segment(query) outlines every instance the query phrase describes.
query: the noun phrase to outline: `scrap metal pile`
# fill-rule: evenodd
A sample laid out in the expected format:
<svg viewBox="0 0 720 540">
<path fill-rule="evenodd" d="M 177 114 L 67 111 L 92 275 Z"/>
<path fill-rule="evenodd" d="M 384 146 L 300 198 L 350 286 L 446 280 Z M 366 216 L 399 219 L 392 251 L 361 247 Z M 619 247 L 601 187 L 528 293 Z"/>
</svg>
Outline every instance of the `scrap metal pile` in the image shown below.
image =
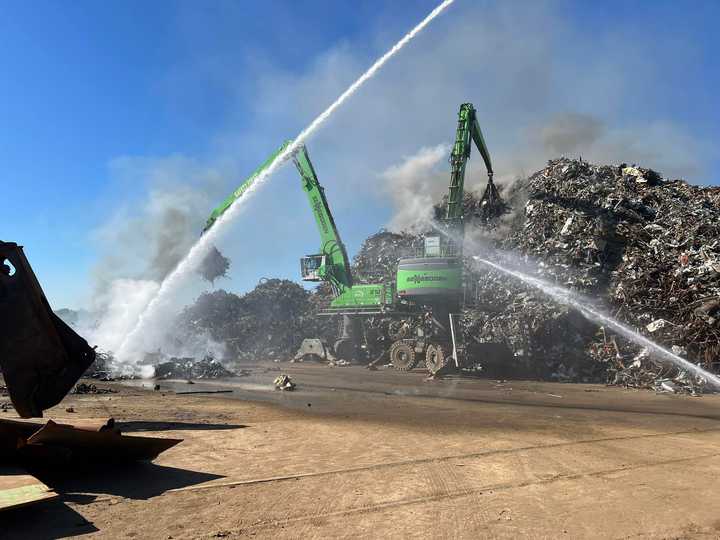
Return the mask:
<svg viewBox="0 0 720 540">
<path fill-rule="evenodd" d="M 240 296 L 220 290 L 202 294 L 195 303 L 184 310 L 178 318 L 178 326 L 189 333 L 209 332 L 212 339 L 226 344 L 229 358 L 242 361 L 274 359 L 289 359 L 306 335 L 323 335 L 328 333 L 323 326 L 328 322 L 319 320 L 314 315 L 324 300 L 317 294 L 309 292 L 290 280 L 270 279 L 261 281 L 252 291 Z M 180 367 L 176 361 L 168 369 L 174 372 L 185 372 L 191 363 L 189 358 Z M 164 366 L 160 371 L 164 373 Z"/>
<path fill-rule="evenodd" d="M 466 233 L 466 306 L 463 319 L 465 341 L 475 361 L 491 373 L 570 381 L 603 382 L 675 391 L 679 389 L 695 390 L 695 380 L 656 361 L 639 348 L 584 319 L 579 313 L 555 302 L 537 290 L 474 263 L 471 256 L 478 254 L 500 261 L 509 254 L 538 276 L 596 300 L 608 313 L 680 355 L 717 372 L 720 359 L 720 188 L 692 186 L 681 180 L 666 180 L 654 171 L 631 166 L 596 166 L 580 160 L 561 159 L 550 161 L 547 167 L 505 189 L 503 197 L 512 209 L 489 227 L 478 213 L 480 198 L 477 193 L 465 192 Z M 256 289 L 241 297 L 221 291 L 204 294 L 179 317 L 187 330 L 209 331 L 214 339 L 227 343 L 231 357 L 250 360 L 290 358 L 304 337 L 317 336 L 332 341 L 338 321 L 315 316 L 333 297 L 326 283 L 311 294 L 293 282 L 275 279 L 261 282 Z M 366 239 L 353 261 L 353 273 L 360 284 L 394 280 L 398 258 L 415 255 L 422 246 L 423 235 L 382 231 Z"/>
<path fill-rule="evenodd" d="M 392 282 L 395 276 L 398 258 L 409 257 L 417 254 L 422 246 L 422 240 L 420 236 L 407 233 L 393 233 L 383 229 L 377 233 L 367 238 L 363 243 L 358 253 L 353 260 L 353 272 L 360 283 Z"/>
<path fill-rule="evenodd" d="M 579 160 L 559 159 L 525 180 L 519 181 L 509 190 L 509 200 L 515 211 L 502 235 L 491 242 L 493 248 L 522 255 L 543 278 L 600 300 L 615 317 L 683 356 L 716 372 L 720 357 L 720 188 L 692 186 L 681 180 L 663 180 L 657 172 L 636 167 L 595 166 Z M 518 357 L 527 357 L 527 363 L 555 379 L 596 381 L 606 375 L 609 382 L 628 386 L 695 389 L 687 376 L 652 360 L 648 355 L 623 340 L 590 325 L 536 291 L 488 271 L 475 272 L 477 306 L 468 312 L 469 333 L 482 340 L 503 339 Z"/>
<path fill-rule="evenodd" d="M 191 379 L 218 378 L 234 376 L 234 373 L 225 368 L 222 363 L 209 356 L 207 356 L 198 362 L 195 358 L 171 358 L 156 365 L 154 375 L 158 379 Z"/>
</svg>

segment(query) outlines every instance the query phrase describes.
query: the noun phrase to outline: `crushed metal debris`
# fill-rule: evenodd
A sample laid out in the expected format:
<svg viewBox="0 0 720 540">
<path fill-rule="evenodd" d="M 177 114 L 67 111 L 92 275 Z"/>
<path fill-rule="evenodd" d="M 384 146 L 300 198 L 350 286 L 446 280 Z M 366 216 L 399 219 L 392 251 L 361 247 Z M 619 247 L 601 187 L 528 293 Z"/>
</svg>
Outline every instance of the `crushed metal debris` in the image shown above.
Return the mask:
<svg viewBox="0 0 720 540">
<path fill-rule="evenodd" d="M 291 391 L 295 389 L 296 385 L 287 374 L 282 374 L 274 380 L 274 385 L 276 389 L 287 391 Z"/>
<path fill-rule="evenodd" d="M 277 360 L 287 360 L 300 344 L 310 329 L 321 328 L 325 321 L 318 321 L 314 315 L 317 310 L 315 295 L 293 281 L 276 279 L 263 279 L 252 291 L 240 296 L 220 290 L 202 294 L 195 303 L 184 310 L 179 317 L 178 326 L 188 333 L 200 334 L 206 332 L 215 340 L 226 345 L 228 357 L 238 361 Z"/>
<path fill-rule="evenodd" d="M 221 363 L 210 356 L 207 356 L 199 361 L 193 358 L 172 358 L 155 366 L 155 378 L 160 379 L 192 379 L 217 378 L 234 376 L 235 374 L 227 369 Z"/>
<path fill-rule="evenodd" d="M 71 393 L 74 394 L 103 394 L 116 393 L 117 391 L 113 389 L 109 388 L 98 387 L 94 384 L 82 383 L 78 383 L 74 388 Z"/>
<path fill-rule="evenodd" d="M 692 186 L 681 180 L 664 180 L 658 172 L 633 166 L 596 166 L 580 160 L 561 159 L 550 161 L 546 168 L 512 186 L 508 199 L 516 211 L 495 231 L 490 246 L 520 255 L 544 279 L 598 299 L 611 309 L 614 316 L 672 351 L 717 373 L 720 355 L 720 188 Z M 482 341 L 499 341 L 507 344 L 517 361 L 529 370 L 554 380 L 601 382 L 639 388 L 656 388 L 659 381 L 671 381 L 673 390 L 694 393 L 703 385 L 687 374 L 662 363 L 631 343 L 584 321 L 577 313 L 557 305 L 529 287 L 509 281 L 493 271 L 474 272 L 476 307 L 466 312 L 467 334 Z"/>
<path fill-rule="evenodd" d="M 422 236 L 408 233 L 395 233 L 382 230 L 364 240 L 359 251 L 353 260 L 353 274 L 360 283 L 378 283 L 384 281 L 393 282 L 397 268 L 398 258 L 414 256 L 422 247 Z"/>
</svg>

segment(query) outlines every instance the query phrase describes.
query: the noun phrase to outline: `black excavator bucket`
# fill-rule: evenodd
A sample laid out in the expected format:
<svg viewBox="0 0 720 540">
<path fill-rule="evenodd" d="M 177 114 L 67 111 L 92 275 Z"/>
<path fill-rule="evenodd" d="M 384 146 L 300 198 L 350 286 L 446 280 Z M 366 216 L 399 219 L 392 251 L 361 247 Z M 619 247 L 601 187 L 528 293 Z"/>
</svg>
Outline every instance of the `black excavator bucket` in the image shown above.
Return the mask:
<svg viewBox="0 0 720 540">
<path fill-rule="evenodd" d="M 484 223 L 488 224 L 508 211 L 507 204 L 503 201 L 497 188 L 491 177 L 481 198 L 478 206 L 477 215 L 481 218 Z"/>
<path fill-rule="evenodd" d="M 95 359 L 95 350 L 57 316 L 53 313 L 38 281 L 20 246 L 14 243 L 0 241 L 0 366 L 6 386 L 14 407 L 21 417 L 42 417 L 43 411 L 59 403 Z"/>
</svg>

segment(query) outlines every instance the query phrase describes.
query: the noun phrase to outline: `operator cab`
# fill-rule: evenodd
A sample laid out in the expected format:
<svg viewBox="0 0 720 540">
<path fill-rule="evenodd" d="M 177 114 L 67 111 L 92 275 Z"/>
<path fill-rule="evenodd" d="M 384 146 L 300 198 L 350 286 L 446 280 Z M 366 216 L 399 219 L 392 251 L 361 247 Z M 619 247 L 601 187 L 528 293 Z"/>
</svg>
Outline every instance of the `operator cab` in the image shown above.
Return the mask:
<svg viewBox="0 0 720 540">
<path fill-rule="evenodd" d="M 300 258 L 302 280 L 305 281 L 318 282 L 323 280 L 322 275 L 325 273 L 320 270 L 325 267 L 326 261 L 326 256 L 321 254 L 314 255 L 310 255 Z"/>
<path fill-rule="evenodd" d="M 434 236 L 426 236 L 424 239 L 424 257 L 441 257 L 441 240 L 440 236 L 436 235 Z"/>
</svg>

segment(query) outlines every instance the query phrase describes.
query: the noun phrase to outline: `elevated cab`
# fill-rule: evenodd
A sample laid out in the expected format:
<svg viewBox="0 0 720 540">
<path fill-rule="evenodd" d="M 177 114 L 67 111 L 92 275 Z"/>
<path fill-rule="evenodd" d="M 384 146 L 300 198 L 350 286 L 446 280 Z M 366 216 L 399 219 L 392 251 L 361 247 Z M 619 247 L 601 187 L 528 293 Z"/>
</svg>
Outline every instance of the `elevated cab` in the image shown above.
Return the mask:
<svg viewBox="0 0 720 540">
<path fill-rule="evenodd" d="M 303 257 L 300 260 L 302 281 L 318 282 L 321 281 L 325 278 L 326 256 L 323 254 L 316 254 Z"/>
</svg>

